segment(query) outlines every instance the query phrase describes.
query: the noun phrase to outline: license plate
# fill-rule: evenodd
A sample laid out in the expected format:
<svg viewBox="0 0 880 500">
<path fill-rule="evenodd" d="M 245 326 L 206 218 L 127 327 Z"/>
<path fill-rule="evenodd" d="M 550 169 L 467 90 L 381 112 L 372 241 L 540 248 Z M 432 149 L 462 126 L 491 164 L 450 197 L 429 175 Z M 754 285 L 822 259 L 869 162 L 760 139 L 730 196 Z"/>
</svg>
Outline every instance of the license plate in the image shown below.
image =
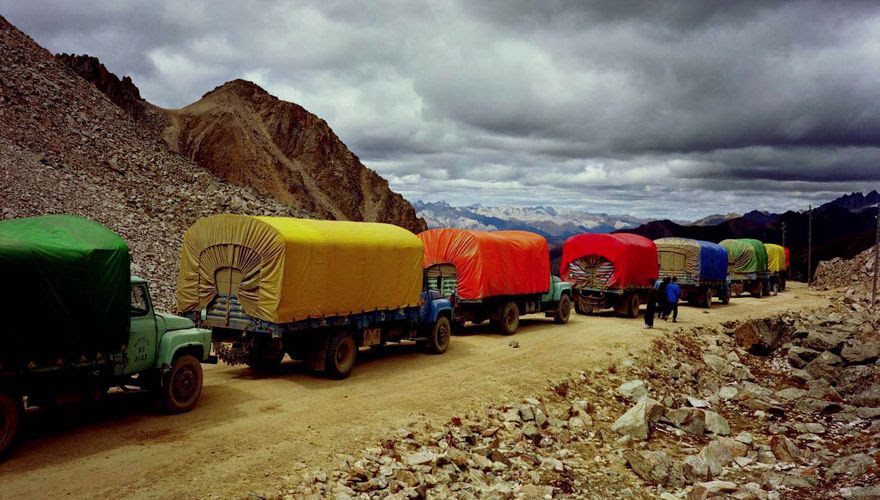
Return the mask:
<svg viewBox="0 0 880 500">
<path fill-rule="evenodd" d="M 381 343 L 381 328 L 368 328 L 363 331 L 363 345 L 368 346 L 377 345 Z"/>
</svg>

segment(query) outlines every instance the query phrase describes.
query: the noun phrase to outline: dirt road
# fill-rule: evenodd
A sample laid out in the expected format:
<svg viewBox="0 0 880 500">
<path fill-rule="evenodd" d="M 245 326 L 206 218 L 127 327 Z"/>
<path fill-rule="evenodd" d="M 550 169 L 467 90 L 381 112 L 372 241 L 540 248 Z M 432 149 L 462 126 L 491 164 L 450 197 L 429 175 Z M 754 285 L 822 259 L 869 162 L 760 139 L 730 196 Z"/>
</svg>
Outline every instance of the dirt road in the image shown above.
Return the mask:
<svg viewBox="0 0 880 500">
<path fill-rule="evenodd" d="M 573 316 L 569 324 L 561 327 L 537 316 L 523 320 L 519 330 L 512 338 L 494 334 L 484 327 L 469 327 L 466 334 L 454 337 L 449 351 L 440 357 L 423 354 L 408 346 L 393 349 L 379 357 L 364 351 L 351 377 L 344 381 L 325 380 L 301 372 L 297 364 L 286 362 L 280 374 L 264 378 L 244 366 L 206 366 L 204 394 L 193 412 L 176 416 L 165 415 L 143 394 L 112 394 L 99 406 L 28 414 L 24 440 L 0 467 L 0 497 L 178 497 L 240 496 L 280 482 L 280 475 L 296 477 L 315 466 L 338 463 L 337 453 L 353 453 L 376 442 L 391 431 L 413 421 L 442 420 L 478 409 L 488 401 L 518 400 L 547 386 L 547 381 L 573 371 L 615 363 L 650 346 L 650 340 L 674 325 L 660 321 L 657 330 L 644 330 L 642 321 L 607 316 Z M 730 320 L 767 315 L 793 308 L 823 307 L 825 298 L 795 283 L 787 293 L 763 299 L 737 298 L 726 307 L 716 303 L 710 310 L 682 306 L 678 326 L 713 325 Z M 521 347 L 511 348 L 509 341 L 516 340 Z"/>
</svg>

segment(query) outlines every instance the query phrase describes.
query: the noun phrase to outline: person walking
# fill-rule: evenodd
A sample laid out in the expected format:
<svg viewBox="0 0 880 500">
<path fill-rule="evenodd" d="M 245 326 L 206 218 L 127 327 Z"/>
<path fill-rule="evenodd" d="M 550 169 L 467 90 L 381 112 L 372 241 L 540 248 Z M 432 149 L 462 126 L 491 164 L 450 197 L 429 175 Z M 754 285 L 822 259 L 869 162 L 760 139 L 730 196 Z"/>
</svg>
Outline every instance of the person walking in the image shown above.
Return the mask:
<svg viewBox="0 0 880 500">
<path fill-rule="evenodd" d="M 667 318 L 671 312 L 673 319 L 673 323 L 677 322 L 678 306 L 678 302 L 681 295 L 681 289 L 677 282 L 676 277 L 672 277 L 671 281 L 666 288 L 667 314 Z"/>
<path fill-rule="evenodd" d="M 657 293 L 659 305 L 658 317 L 666 321 L 668 314 L 668 309 L 666 297 L 667 297 L 666 292 L 667 287 L 670 282 L 670 278 L 667 276 L 662 279 L 659 283 L 658 288 L 658 293 Z"/>
<path fill-rule="evenodd" d="M 655 283 L 650 289 L 648 293 L 647 302 L 644 318 L 645 326 L 646 329 L 652 329 L 653 327 L 655 313 L 658 297 L 658 293 L 657 284 Z"/>
</svg>

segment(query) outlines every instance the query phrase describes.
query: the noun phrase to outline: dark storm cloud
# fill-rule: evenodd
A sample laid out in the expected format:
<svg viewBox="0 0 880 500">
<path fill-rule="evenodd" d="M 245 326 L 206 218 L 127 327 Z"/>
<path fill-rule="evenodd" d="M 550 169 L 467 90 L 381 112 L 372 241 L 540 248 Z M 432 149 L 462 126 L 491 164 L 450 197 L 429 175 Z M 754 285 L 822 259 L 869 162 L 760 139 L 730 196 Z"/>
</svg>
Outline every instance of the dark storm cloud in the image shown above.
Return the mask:
<svg viewBox="0 0 880 500">
<path fill-rule="evenodd" d="M 446 2 L 379 1 L 370 3 L 310 0 L 297 2 L 117 2 L 15 1 L 3 3 L 2 13 L 52 51 L 83 52 L 98 56 L 114 72 L 132 75 L 145 97 L 162 106 L 184 106 L 220 83 L 238 77 L 250 78 L 280 97 L 298 102 L 325 119 L 352 149 L 407 197 L 465 202 L 570 205 L 595 210 L 678 217 L 761 208 L 776 210 L 799 207 L 845 191 L 873 189 L 880 183 L 880 8 L 875 2 L 755 2 L 655 1 L 502 0 Z"/>
</svg>

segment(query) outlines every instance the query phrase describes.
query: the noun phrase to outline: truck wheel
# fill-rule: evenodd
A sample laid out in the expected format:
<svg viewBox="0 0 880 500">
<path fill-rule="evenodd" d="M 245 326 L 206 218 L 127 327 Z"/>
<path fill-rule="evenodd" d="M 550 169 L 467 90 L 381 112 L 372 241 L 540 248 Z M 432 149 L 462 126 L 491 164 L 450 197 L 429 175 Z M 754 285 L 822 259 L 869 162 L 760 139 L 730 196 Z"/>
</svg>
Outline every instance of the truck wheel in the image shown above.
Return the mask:
<svg viewBox="0 0 880 500">
<path fill-rule="evenodd" d="M 711 308 L 712 304 L 712 294 L 711 289 L 706 289 L 703 294 L 702 303 L 703 307 L 707 308 Z"/>
<path fill-rule="evenodd" d="M 557 324 L 566 324 L 570 317 L 572 305 L 569 295 L 563 294 L 560 298 L 554 318 L 554 322 Z"/>
<path fill-rule="evenodd" d="M 183 355 L 174 360 L 170 370 L 165 376 L 165 380 L 162 389 L 163 400 L 168 411 L 172 413 L 182 413 L 191 410 L 195 405 L 201 394 L 203 381 L 203 375 L 200 362 L 194 357 L 190 355 Z"/>
<path fill-rule="evenodd" d="M 449 346 L 451 334 L 451 329 L 449 321 L 446 317 L 440 316 L 435 322 L 429 334 L 427 342 L 425 342 L 425 347 L 428 352 L 434 354 L 441 354 L 445 353 Z"/>
<path fill-rule="evenodd" d="M 727 305 L 730 303 L 730 291 L 729 289 L 721 296 L 721 300 L 722 304 Z"/>
<path fill-rule="evenodd" d="M 754 290 L 753 295 L 758 298 L 762 298 L 764 295 L 764 289 L 763 284 L 762 282 L 758 282 L 755 286 L 753 290 Z"/>
<path fill-rule="evenodd" d="M 10 449 L 16 438 L 20 428 L 22 410 L 21 399 L 5 393 L 0 393 L 0 456 L 2 456 Z"/>
<path fill-rule="evenodd" d="M 508 301 L 501 306 L 498 323 L 501 333 L 505 335 L 512 335 L 518 328 L 520 313 L 517 304 L 513 301 Z"/>
<path fill-rule="evenodd" d="M 356 357 L 358 349 L 356 344 L 350 332 L 344 331 L 341 331 L 330 334 L 328 342 L 325 361 L 325 375 L 331 378 L 338 379 L 344 379 L 349 375 L 353 367 Z"/>
<path fill-rule="evenodd" d="M 638 317 L 640 310 L 640 299 L 637 294 L 633 294 L 628 302 L 626 315 L 630 318 L 634 318 Z"/>
</svg>

